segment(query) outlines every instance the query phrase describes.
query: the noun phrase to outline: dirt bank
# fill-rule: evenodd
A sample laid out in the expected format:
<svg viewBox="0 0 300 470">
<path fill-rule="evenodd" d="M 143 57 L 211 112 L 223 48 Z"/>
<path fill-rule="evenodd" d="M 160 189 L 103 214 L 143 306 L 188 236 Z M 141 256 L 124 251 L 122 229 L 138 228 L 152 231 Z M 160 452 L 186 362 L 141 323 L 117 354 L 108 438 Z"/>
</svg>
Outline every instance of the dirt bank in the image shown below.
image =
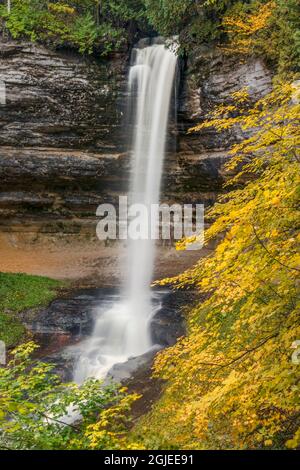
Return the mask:
<svg viewBox="0 0 300 470">
<path fill-rule="evenodd" d="M 120 245 L 106 246 L 101 242 L 91 242 L 54 240 L 35 243 L 21 238 L 20 233 L 19 235 L 0 233 L 0 272 L 21 272 L 51 277 L 55 279 L 65 279 L 80 283 L 80 285 L 99 286 L 110 286 L 119 285 L 122 278 L 121 271 L 126 259 L 126 252 L 125 247 Z M 176 251 L 174 247 L 158 247 L 155 268 L 155 279 L 176 275 L 194 264 L 200 256 L 205 254 L 207 250 L 195 251 Z"/>
</svg>

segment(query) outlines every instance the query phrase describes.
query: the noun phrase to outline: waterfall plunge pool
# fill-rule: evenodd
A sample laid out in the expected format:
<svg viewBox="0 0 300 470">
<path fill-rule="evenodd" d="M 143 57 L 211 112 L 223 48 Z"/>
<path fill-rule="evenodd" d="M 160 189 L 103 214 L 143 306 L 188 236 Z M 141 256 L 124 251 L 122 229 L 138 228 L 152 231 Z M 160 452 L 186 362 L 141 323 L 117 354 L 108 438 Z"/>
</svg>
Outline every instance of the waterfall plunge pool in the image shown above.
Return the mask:
<svg viewBox="0 0 300 470">
<path fill-rule="evenodd" d="M 132 379 L 141 369 L 149 375 L 154 355 L 158 350 L 174 344 L 178 338 L 184 334 L 184 321 L 182 313 L 183 307 L 189 303 L 193 295 L 191 292 L 181 291 L 174 292 L 166 288 L 156 288 L 151 291 L 153 315 L 149 322 L 149 329 L 153 346 L 143 354 L 129 357 L 121 357 L 117 344 L 115 352 L 111 344 L 109 354 L 112 358 L 102 357 L 104 352 L 101 348 L 101 335 L 94 345 L 90 344 L 95 328 L 100 325 L 106 338 L 109 336 L 105 327 L 108 314 L 114 315 L 118 306 L 124 304 L 118 288 L 93 288 L 91 289 L 81 289 L 68 292 L 64 297 L 56 299 L 46 308 L 40 309 L 33 317 L 24 311 L 23 320 L 26 326 L 33 334 L 34 340 L 41 346 L 37 353 L 39 359 L 54 364 L 54 371 L 66 382 L 76 379 L 76 369 L 78 373 L 78 361 L 83 360 L 82 366 L 88 361 L 90 365 L 90 375 L 94 377 L 93 366 L 97 367 L 99 379 L 101 378 L 98 370 L 102 370 L 102 379 L 106 376 L 117 382 L 125 382 Z M 81 382 L 85 377 L 77 377 L 77 381 Z M 85 352 L 88 345 L 90 358 Z"/>
</svg>

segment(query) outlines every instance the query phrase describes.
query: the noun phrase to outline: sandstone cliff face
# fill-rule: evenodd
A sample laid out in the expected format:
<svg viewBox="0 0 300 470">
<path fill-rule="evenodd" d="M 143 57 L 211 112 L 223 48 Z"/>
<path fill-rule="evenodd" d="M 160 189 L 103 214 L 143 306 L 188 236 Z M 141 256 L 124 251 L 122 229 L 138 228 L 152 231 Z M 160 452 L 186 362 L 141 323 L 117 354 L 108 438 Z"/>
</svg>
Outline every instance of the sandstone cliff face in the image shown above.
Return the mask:
<svg viewBox="0 0 300 470">
<path fill-rule="evenodd" d="M 181 183 L 187 192 L 195 191 L 200 193 L 220 191 L 224 176 L 223 166 L 228 158 L 228 150 L 232 144 L 243 138 L 243 134 L 237 129 L 222 133 L 218 133 L 213 129 L 208 129 L 195 133 L 187 134 L 188 129 L 203 121 L 205 117 L 216 105 L 227 102 L 232 93 L 246 87 L 254 102 L 271 90 L 271 74 L 260 60 L 254 59 L 242 64 L 237 58 L 229 58 L 225 56 L 218 50 L 206 47 L 200 47 L 188 58 L 183 75 L 181 91 L 179 97 L 178 123 L 179 143 L 176 157 L 180 167 Z"/>
<path fill-rule="evenodd" d="M 126 152 L 128 137 L 124 123 L 126 107 L 126 82 L 129 58 L 118 54 L 106 62 L 82 57 L 72 53 L 50 51 L 41 46 L 27 43 L 6 42 L 0 44 L 0 80 L 4 81 L 6 88 L 6 104 L 0 105 L 0 231 L 25 231 L 35 233 L 72 233 L 95 236 L 95 209 L 99 203 L 116 201 L 119 194 L 126 192 L 129 174 L 129 157 Z M 225 58 L 219 53 L 210 49 L 198 49 L 182 67 L 178 104 L 177 134 L 177 144 L 170 146 L 165 165 L 163 185 L 163 201 L 213 202 L 222 185 L 224 175 L 223 167 L 230 144 L 241 137 L 238 132 L 220 135 L 211 130 L 191 135 L 186 133 L 187 129 L 200 121 L 215 104 L 226 100 L 231 92 L 248 85 L 254 99 L 266 93 L 270 87 L 271 77 L 261 62 L 254 60 L 245 64 Z"/>
<path fill-rule="evenodd" d="M 126 139 L 123 133 L 122 123 L 126 99 L 126 89 L 127 57 L 115 56 L 110 61 L 102 62 L 70 53 L 56 53 L 35 44 L 10 42 L 0 44 L 0 78 L 6 84 L 6 106 L 0 106 L 0 167 L 1 189 L 0 195 L 1 225 L 2 230 L 29 230 L 46 232 L 79 231 L 86 226 L 94 226 L 96 206 L 102 202 L 110 202 L 121 191 L 125 191 L 128 178 L 128 159 L 124 153 Z M 74 218 L 79 222 L 74 225 Z"/>
</svg>

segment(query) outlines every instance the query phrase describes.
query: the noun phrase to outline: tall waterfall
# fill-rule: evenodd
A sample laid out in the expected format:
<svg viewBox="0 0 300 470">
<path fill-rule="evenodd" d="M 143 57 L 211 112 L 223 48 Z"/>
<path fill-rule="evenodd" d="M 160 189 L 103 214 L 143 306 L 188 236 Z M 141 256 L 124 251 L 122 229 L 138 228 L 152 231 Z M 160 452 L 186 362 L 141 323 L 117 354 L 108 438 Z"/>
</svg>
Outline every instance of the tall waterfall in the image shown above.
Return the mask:
<svg viewBox="0 0 300 470">
<path fill-rule="evenodd" d="M 151 204 L 159 204 L 159 197 L 171 98 L 177 59 L 175 51 L 161 44 L 155 44 L 151 46 L 133 49 L 133 63 L 129 71 L 128 89 L 134 120 L 132 146 L 132 166 L 129 199 L 130 204 L 142 204 L 150 209 Z M 87 377 L 103 378 L 114 364 L 126 361 L 129 357 L 141 355 L 151 348 L 150 321 L 155 312 L 155 308 L 152 303 L 150 286 L 152 278 L 155 254 L 155 242 L 149 236 L 147 240 L 128 240 L 128 256 L 126 281 L 123 287 L 123 300 L 114 304 L 112 308 L 98 312 L 94 331 L 90 339 L 83 345 L 80 357 L 76 367 L 74 380 L 80 383 Z"/>
</svg>

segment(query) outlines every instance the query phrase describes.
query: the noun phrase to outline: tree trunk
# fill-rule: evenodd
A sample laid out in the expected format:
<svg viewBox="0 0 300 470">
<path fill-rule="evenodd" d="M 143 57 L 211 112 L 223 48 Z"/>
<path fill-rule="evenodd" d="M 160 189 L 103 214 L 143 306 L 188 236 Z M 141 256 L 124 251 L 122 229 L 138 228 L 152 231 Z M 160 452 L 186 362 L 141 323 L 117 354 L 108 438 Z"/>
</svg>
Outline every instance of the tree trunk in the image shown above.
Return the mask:
<svg viewBox="0 0 300 470">
<path fill-rule="evenodd" d="M 98 27 L 100 24 L 101 8 L 101 1 L 99 0 L 96 5 L 96 23 Z"/>
</svg>

